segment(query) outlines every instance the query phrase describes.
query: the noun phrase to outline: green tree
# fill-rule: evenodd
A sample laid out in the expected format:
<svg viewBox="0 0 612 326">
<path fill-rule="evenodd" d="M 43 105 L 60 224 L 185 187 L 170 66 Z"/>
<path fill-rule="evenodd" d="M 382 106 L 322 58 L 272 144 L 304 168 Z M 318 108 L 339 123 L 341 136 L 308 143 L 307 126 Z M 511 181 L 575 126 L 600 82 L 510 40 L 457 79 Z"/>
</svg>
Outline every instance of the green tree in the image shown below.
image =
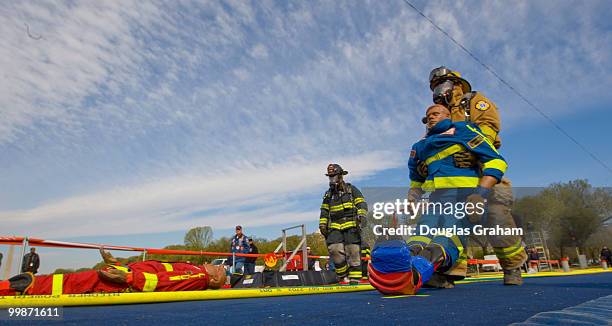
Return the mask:
<svg viewBox="0 0 612 326">
<path fill-rule="evenodd" d="M 612 225 L 606 225 L 591 236 L 585 245 L 586 253 L 588 258 L 595 259 L 599 260 L 602 247 L 606 246 L 610 247 L 611 243 L 610 244 L 610 239 L 612 239 Z"/>
<path fill-rule="evenodd" d="M 80 272 L 91 270 L 91 268 L 81 268 L 74 270 L 76 269 L 66 268 L 58 268 L 52 273 L 55 274 L 67 274 L 71 273 Z"/>
<path fill-rule="evenodd" d="M 75 271 L 74 269 L 66 268 L 58 268 L 52 273 L 55 274 L 67 274 L 74 273 Z"/>
<path fill-rule="evenodd" d="M 612 219 L 612 196 L 609 191 L 602 189 L 593 189 L 586 180 L 576 180 L 566 183 L 555 183 L 546 188 L 537 195 L 521 198 L 515 204 L 514 210 L 523 217 L 524 225 L 531 225 L 534 229 L 546 231 L 549 235 L 548 247 L 556 247 L 560 255 L 566 254 L 564 248 L 576 247 L 584 250 L 588 240 L 608 222 Z"/>
</svg>

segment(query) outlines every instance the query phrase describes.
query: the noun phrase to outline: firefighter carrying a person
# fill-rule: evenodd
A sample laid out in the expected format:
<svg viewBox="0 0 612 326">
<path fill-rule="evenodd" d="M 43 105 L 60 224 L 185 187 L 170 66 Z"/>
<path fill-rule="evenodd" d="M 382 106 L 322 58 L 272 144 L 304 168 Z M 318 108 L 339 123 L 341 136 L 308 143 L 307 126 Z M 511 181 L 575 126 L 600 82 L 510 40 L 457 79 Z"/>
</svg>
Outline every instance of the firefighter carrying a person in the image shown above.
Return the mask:
<svg viewBox="0 0 612 326">
<path fill-rule="evenodd" d="M 430 87 L 433 93 L 433 102 L 445 106 L 450 110 L 452 123 L 463 121 L 477 125 L 487 138 L 498 150 L 501 145 L 499 134 L 501 127 L 500 117 L 496 105 L 481 93 L 472 90 L 470 83 L 462 77 L 460 73 L 443 66 L 432 70 L 429 77 Z M 521 237 L 517 235 L 495 235 L 487 237 L 496 255 L 504 272 L 504 285 L 522 285 L 521 267 L 527 258 L 521 241 Z M 511 214 L 511 207 L 513 203 L 512 185 L 509 179 L 505 177 L 500 182 L 494 186 L 488 203 L 488 213 L 485 227 L 515 228 L 516 224 Z M 453 281 L 464 278 L 467 270 L 467 261 L 464 254 L 458 261 L 455 266 L 444 274 L 436 274 L 432 279 L 433 286 L 440 287 L 452 287 Z M 475 155 L 468 151 L 461 151 L 453 154 L 453 163 L 457 168 L 471 169 L 478 164 Z M 419 171 L 421 175 L 427 175 L 427 165 L 423 162 L 419 162 Z"/>
<path fill-rule="evenodd" d="M 408 163 L 411 182 L 408 201 L 419 202 L 424 191 L 430 192 L 429 203 L 444 205 L 451 202 L 455 208 L 462 203 L 468 219 L 451 211 L 434 209 L 423 212 L 417 226 L 417 234 L 409 238 L 407 243 L 402 240 L 388 240 L 377 243 L 372 251 L 372 259 L 369 265 L 369 279 L 371 284 L 383 294 L 415 294 L 419 288 L 430 280 L 434 272 L 443 273 L 447 271 L 461 259 L 466 247 L 466 233 L 444 234 L 434 234 L 420 231 L 423 227 L 442 230 L 464 229 L 478 222 L 486 212 L 486 204 L 492 187 L 500 181 L 507 168 L 507 163 L 478 127 L 466 122 L 451 122 L 450 117 L 451 111 L 445 106 L 435 104 L 427 109 L 426 116 L 428 131 L 426 136 L 413 145 Z M 454 165 L 452 154 L 468 150 L 483 167 L 459 168 Z M 418 170 L 418 162 L 427 162 L 427 175 L 422 176 Z M 472 206 L 471 212 L 467 210 L 468 203 Z"/>
</svg>

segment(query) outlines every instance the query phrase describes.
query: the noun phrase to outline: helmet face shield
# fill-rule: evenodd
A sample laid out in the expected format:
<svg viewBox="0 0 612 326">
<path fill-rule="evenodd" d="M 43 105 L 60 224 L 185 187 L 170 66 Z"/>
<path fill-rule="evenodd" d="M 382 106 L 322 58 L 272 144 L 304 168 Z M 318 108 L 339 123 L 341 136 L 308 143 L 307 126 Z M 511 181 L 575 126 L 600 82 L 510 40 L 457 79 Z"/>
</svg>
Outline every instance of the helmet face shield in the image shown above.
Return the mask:
<svg viewBox="0 0 612 326">
<path fill-rule="evenodd" d="M 433 69 L 430 73 L 429 78 L 430 84 L 434 82 L 437 79 L 444 77 L 446 77 L 452 74 L 452 71 L 448 68 L 443 66 Z"/>
<path fill-rule="evenodd" d="M 452 99 L 452 95 L 454 84 L 451 80 L 446 80 L 436 86 L 433 90 L 433 102 L 437 104 L 446 105 L 450 104 Z"/>
<path fill-rule="evenodd" d="M 432 92 L 437 85 L 447 80 L 452 80 L 458 85 L 460 85 L 464 93 L 471 92 L 471 86 L 468 81 L 461 77 L 460 73 L 456 71 L 453 71 L 445 66 L 441 66 L 432 70 L 429 76 L 430 88 Z"/>
</svg>

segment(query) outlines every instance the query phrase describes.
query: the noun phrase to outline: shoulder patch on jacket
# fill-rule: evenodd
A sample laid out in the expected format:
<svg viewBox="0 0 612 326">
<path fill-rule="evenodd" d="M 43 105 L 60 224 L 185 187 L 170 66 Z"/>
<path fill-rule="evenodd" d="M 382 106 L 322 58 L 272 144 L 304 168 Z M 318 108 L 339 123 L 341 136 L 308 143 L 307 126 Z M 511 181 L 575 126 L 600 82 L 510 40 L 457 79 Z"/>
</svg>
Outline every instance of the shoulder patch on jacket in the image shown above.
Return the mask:
<svg viewBox="0 0 612 326">
<path fill-rule="evenodd" d="M 470 148 L 474 148 L 478 146 L 484 141 L 484 137 L 480 135 L 478 135 L 473 138 L 467 143 Z"/>
<path fill-rule="evenodd" d="M 476 103 L 475 108 L 479 110 L 484 111 L 488 110 L 490 108 L 490 104 L 486 101 L 485 100 L 481 100 Z"/>
<path fill-rule="evenodd" d="M 415 158 L 416 156 L 416 150 L 412 149 L 414 150 L 411 150 L 410 154 L 410 158 Z"/>
</svg>

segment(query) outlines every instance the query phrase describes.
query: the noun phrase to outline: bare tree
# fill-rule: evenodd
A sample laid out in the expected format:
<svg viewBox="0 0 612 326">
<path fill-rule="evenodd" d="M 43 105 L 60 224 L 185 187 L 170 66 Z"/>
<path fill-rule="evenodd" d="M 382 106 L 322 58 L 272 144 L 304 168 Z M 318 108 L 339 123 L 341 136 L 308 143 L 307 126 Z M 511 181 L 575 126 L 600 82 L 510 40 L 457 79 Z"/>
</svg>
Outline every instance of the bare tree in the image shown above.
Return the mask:
<svg viewBox="0 0 612 326">
<path fill-rule="evenodd" d="M 212 242 L 213 236 L 213 232 L 211 226 L 205 226 L 201 227 L 196 227 L 191 229 L 185 234 L 184 241 L 185 246 L 190 249 L 196 249 L 201 250 L 206 247 Z"/>
</svg>

